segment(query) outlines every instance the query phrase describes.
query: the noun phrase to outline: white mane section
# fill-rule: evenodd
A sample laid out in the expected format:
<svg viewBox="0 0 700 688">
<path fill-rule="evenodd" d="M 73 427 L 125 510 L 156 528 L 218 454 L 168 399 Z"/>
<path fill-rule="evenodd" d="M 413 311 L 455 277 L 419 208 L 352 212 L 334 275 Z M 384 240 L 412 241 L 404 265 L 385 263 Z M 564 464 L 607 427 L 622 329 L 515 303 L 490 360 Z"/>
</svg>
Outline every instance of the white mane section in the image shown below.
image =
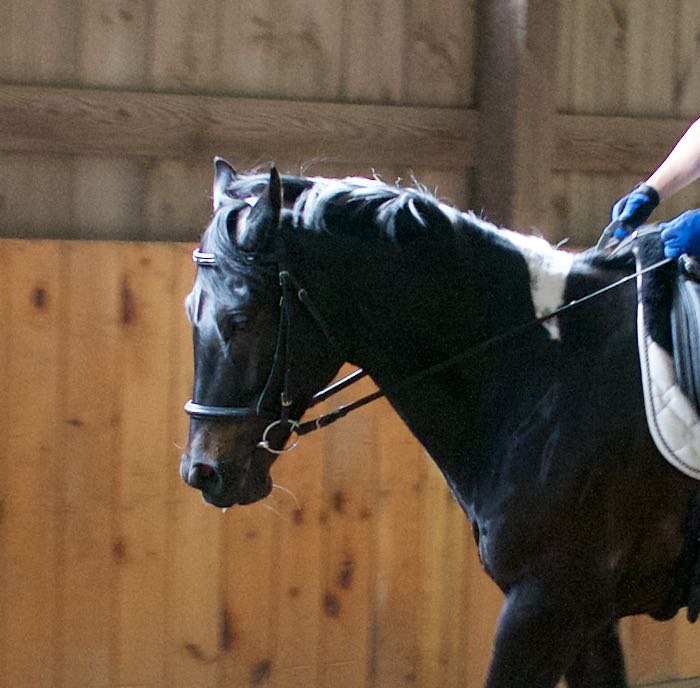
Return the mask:
<svg viewBox="0 0 700 688">
<path fill-rule="evenodd" d="M 540 317 L 548 315 L 564 304 L 564 293 L 568 276 L 570 272 L 574 259 L 573 255 L 556 249 L 543 239 L 533 236 L 527 236 L 508 230 L 501 230 L 521 251 L 526 261 L 530 275 L 530 284 L 531 294 L 536 316 Z M 560 334 L 558 320 L 554 318 L 542 324 L 548 331 L 552 339 L 560 340 Z"/>
<path fill-rule="evenodd" d="M 373 189 L 381 191 L 392 190 L 397 196 L 401 191 L 400 187 L 393 188 L 375 179 L 360 177 L 349 177 L 340 179 L 319 177 L 312 177 L 313 186 L 301 194 L 295 205 L 294 212 L 305 226 L 311 226 L 316 222 L 319 212 L 322 211 L 327 202 L 336 196 L 344 194 L 366 195 Z"/>
</svg>

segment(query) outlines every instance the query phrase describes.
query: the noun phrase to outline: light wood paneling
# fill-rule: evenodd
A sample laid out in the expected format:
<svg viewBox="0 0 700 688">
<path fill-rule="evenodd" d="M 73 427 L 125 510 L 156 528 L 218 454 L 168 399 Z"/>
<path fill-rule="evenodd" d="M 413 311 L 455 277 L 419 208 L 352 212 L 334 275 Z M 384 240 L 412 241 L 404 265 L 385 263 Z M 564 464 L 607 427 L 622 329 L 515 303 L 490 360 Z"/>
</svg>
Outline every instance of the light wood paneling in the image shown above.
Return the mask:
<svg viewBox="0 0 700 688">
<path fill-rule="evenodd" d="M 3 298 L 2 312 L 5 325 L 2 350 L 5 390 L 2 406 L 4 430 L 2 434 L 0 503 L 2 510 L 0 526 L 0 612 L 3 621 L 0 636 L 0 663 L 3 680 L 8 685 L 23 685 L 49 688 L 55 685 L 62 658 L 56 636 L 61 633 L 61 600 L 57 592 L 58 576 L 64 556 L 62 530 L 65 525 L 64 497 L 61 488 L 69 473 L 55 442 L 63 421 L 55 411 L 63 404 L 62 385 L 65 348 L 61 342 L 64 300 L 62 296 L 62 246 L 43 242 L 34 244 L 10 244 L 1 254 Z M 7 323 L 23 323 L 20 328 L 7 328 Z"/>
<path fill-rule="evenodd" d="M 481 686 L 501 595 L 482 573 L 467 525 L 438 472 L 382 403 L 306 442 L 298 455 L 281 460 L 272 473 L 281 486 L 265 504 L 221 514 L 205 505 L 177 477 L 178 457 L 188 424 L 180 409 L 191 384 L 190 336 L 180 309 L 192 275 L 187 246 L 3 241 L 0 245 L 0 312 L 6 325 L 0 347 L 7 388 L 0 403 L 0 472 L 0 683 L 14 686 L 202 687 L 230 685 L 311 686 Z M 211 156 L 221 153 L 242 167 L 275 161 L 287 172 L 309 162 L 314 174 L 371 174 L 417 180 L 464 208 L 472 202 L 480 102 L 475 93 L 476 40 L 483 33 L 474 1 L 431 3 L 264 0 L 254 2 L 9 0 L 0 3 L 0 231 L 14 235 L 195 240 L 209 212 Z M 590 245 L 608 220 L 610 204 L 655 167 L 700 110 L 700 12 L 696 0 L 560 0 L 560 26 L 550 28 L 558 51 L 554 118 L 542 135 L 552 147 L 551 226 L 539 228 L 551 239 Z M 623 623 L 631 676 L 645 683 L 700 675 L 695 630 L 681 618 L 663 625 L 636 618 Z M 698 185 L 661 206 L 654 217 L 665 218 L 700 203 Z"/>
<path fill-rule="evenodd" d="M 480 568 L 469 527 L 438 471 L 385 402 L 379 402 L 304 441 L 297 454 L 281 458 L 272 470 L 277 487 L 265 502 L 223 513 L 206 505 L 178 477 L 178 459 L 188 423 L 180 405 L 189 394 L 191 370 L 190 332 L 181 308 L 192 279 L 189 245 L 0 241 L 0 312 L 6 324 L 0 343 L 0 361 L 5 367 L 6 392 L 0 401 L 0 473 L 0 653 L 3 681 L 15 688 L 91 686 L 164 688 L 272 685 L 281 688 L 320 686 L 480 686 L 485 674 L 501 596 Z M 640 617 L 623 621 L 623 634 L 631 677 L 639 684 L 700 675 L 695 630 L 681 617 L 662 625 Z"/>
<path fill-rule="evenodd" d="M 559 171 L 551 197 L 558 222 L 551 238 L 570 235 L 578 245 L 588 245 L 609 221 L 609 207 L 636 182 L 647 178 L 667 154 L 690 122 L 700 114 L 700 92 L 697 87 L 698 53 L 697 35 L 700 28 L 700 15 L 697 4 L 686 0 L 562 0 L 559 38 L 559 57 L 558 102 L 560 111 L 567 114 L 560 119 L 555 166 Z M 698 192 L 690 190 L 657 210 L 652 219 L 663 219 L 686 207 L 698 204 Z"/>
</svg>

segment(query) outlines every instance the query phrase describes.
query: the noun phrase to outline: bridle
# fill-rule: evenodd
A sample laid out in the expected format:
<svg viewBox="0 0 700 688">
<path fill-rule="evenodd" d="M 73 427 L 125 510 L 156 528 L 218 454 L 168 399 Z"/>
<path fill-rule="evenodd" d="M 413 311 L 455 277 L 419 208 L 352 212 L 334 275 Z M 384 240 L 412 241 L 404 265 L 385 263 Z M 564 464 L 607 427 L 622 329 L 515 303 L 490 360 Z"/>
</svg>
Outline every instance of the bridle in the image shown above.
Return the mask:
<svg viewBox="0 0 700 688">
<path fill-rule="evenodd" d="M 303 422 L 289 417 L 293 401 L 290 391 L 291 366 L 290 343 L 292 305 L 295 299 L 305 307 L 334 349 L 339 350 L 338 345 L 319 311 L 305 288 L 301 286 L 285 264 L 283 251 L 278 257 L 278 276 L 282 294 L 280 302 L 280 316 L 276 349 L 270 374 L 255 407 L 232 407 L 200 404 L 191 399 L 185 404 L 184 409 L 191 417 L 201 419 L 236 419 L 250 417 L 258 417 L 270 420 L 257 446 L 275 454 L 284 454 L 296 448 L 302 436 L 327 426 L 352 412 L 378 399 L 457 365 L 497 344 L 518 336 L 582 304 L 645 274 L 668 264 L 672 259 L 666 258 L 639 270 L 597 290 L 564 304 L 551 312 L 533 319 L 478 343 L 468 349 L 405 378 L 386 392 L 378 390 L 312 420 Z M 314 395 L 308 407 L 311 408 L 340 392 L 366 376 L 366 371 L 359 369 L 323 389 Z M 280 449 L 270 447 L 269 435 L 275 427 L 287 427 L 297 437 L 290 446 Z M 280 374 L 284 377 L 280 398 L 280 410 L 276 412 L 265 409 L 264 404 L 273 382 Z M 215 254 L 203 252 L 198 248 L 193 251 L 192 260 L 200 267 L 214 267 L 218 264 Z M 635 232 L 625 243 L 637 238 Z"/>
<path fill-rule="evenodd" d="M 290 348 L 293 304 L 296 299 L 306 308 L 333 348 L 339 352 L 339 347 L 318 310 L 306 291 L 285 266 L 284 253 L 279 249 L 277 259 L 279 284 L 281 289 L 279 326 L 272 368 L 255 406 L 239 407 L 201 404 L 191 399 L 186 402 L 184 409 L 191 417 L 199 419 L 240 419 L 254 417 L 269 420 L 258 446 L 274 454 L 283 454 L 295 448 L 303 435 L 329 425 L 358 407 L 384 395 L 380 391 L 371 394 L 361 400 L 341 407 L 332 412 L 303 423 L 289 417 L 293 401 L 290 389 L 291 369 Z M 329 398 L 368 374 L 360 369 L 315 394 L 309 404 L 310 408 Z M 287 448 L 275 449 L 270 444 L 270 433 L 277 427 L 287 427 L 296 437 L 295 441 Z M 209 268 L 218 266 L 215 254 L 204 252 L 198 248 L 192 252 L 193 262 L 199 267 Z M 280 411 L 268 410 L 266 403 L 275 380 L 282 376 L 282 388 L 279 401 Z"/>
</svg>

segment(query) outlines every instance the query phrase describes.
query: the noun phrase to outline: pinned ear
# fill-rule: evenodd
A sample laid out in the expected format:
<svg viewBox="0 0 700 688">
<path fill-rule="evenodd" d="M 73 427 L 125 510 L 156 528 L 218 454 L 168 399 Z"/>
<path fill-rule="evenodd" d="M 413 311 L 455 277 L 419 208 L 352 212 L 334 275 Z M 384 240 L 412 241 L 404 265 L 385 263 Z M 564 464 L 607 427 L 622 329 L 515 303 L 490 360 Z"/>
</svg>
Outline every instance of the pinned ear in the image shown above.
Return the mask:
<svg viewBox="0 0 700 688">
<path fill-rule="evenodd" d="M 229 228 L 229 232 L 236 243 L 243 250 L 249 252 L 259 252 L 267 248 L 279 226 L 283 197 L 282 187 L 280 177 L 275 167 L 272 167 L 267 188 L 261 193 L 253 207 L 246 213 L 242 212 L 237 214 L 235 228 Z"/>
<path fill-rule="evenodd" d="M 222 158 L 216 156 L 214 159 L 215 172 L 212 192 L 213 208 L 215 212 L 224 204 L 225 199 L 229 198 L 226 192 L 230 185 L 236 178 L 237 174 L 233 167 L 226 161 Z"/>
</svg>

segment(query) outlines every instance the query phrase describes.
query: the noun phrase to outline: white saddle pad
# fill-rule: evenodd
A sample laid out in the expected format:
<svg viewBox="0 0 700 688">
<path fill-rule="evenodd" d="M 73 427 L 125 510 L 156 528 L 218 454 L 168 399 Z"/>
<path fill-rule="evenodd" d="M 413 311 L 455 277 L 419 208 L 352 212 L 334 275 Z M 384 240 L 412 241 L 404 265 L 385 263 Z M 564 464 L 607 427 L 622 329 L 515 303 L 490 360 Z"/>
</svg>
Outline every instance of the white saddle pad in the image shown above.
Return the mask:
<svg viewBox="0 0 700 688">
<path fill-rule="evenodd" d="M 645 307 L 641 298 L 638 298 L 637 323 L 638 341 L 646 415 L 650 432 L 660 453 L 676 468 L 692 478 L 700 479 L 700 419 L 693 405 L 685 395 L 678 384 L 671 355 L 650 337 L 645 322 Z M 639 275 L 637 279 L 637 292 L 641 295 L 644 275 Z"/>
</svg>

